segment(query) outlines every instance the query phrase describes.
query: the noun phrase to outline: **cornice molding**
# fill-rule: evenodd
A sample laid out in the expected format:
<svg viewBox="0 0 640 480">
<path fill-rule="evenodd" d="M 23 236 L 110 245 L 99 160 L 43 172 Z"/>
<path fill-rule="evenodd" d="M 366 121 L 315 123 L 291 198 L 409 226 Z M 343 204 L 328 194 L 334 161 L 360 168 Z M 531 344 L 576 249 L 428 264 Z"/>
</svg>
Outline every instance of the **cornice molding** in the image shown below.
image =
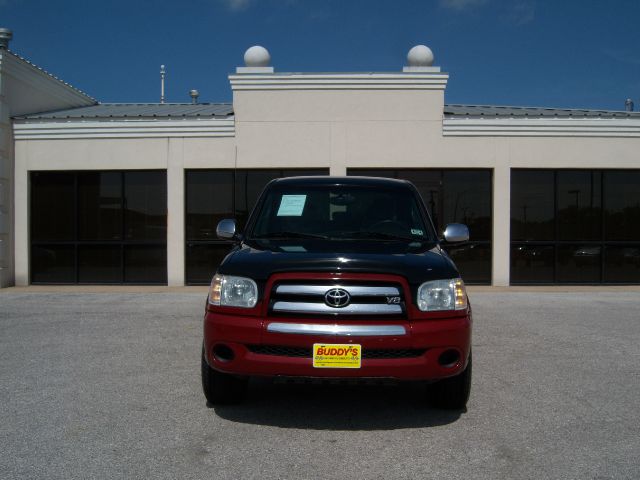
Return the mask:
<svg viewBox="0 0 640 480">
<path fill-rule="evenodd" d="M 166 138 L 183 137 L 235 137 L 235 127 L 233 118 L 229 119 L 177 120 L 138 120 L 86 121 L 36 121 L 14 120 L 14 140 L 39 140 L 103 138 L 110 139 L 125 138 L 155 138 L 162 137 Z"/>
<path fill-rule="evenodd" d="M 443 123 L 443 136 L 491 136 L 554 137 L 640 137 L 640 119 L 611 119 L 607 118 L 593 119 L 588 118 L 560 119 L 548 119 L 544 118 L 534 119 L 509 118 L 495 119 L 467 117 L 468 118 L 444 118 Z"/>
<path fill-rule="evenodd" d="M 256 74 L 241 74 L 229 75 L 229 80 L 233 91 L 248 90 L 398 90 L 402 89 L 417 90 L 445 90 L 448 79 L 448 73 L 320 73 L 316 74 L 306 73 Z"/>
</svg>

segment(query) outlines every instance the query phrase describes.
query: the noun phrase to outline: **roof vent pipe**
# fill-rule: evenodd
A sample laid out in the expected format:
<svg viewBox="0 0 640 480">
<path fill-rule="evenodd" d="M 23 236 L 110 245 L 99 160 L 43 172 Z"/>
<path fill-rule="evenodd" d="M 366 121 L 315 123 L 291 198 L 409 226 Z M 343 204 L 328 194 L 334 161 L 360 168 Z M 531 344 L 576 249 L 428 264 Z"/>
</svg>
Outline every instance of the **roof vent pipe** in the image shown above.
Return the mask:
<svg viewBox="0 0 640 480">
<path fill-rule="evenodd" d="M 192 100 L 192 104 L 197 104 L 198 102 L 199 93 L 198 90 L 194 89 L 193 89 L 189 91 L 189 94 Z"/>
<path fill-rule="evenodd" d="M 161 88 L 160 99 L 160 103 L 163 104 L 165 103 L 165 78 L 166 72 L 165 65 L 161 65 L 160 68 Z"/>
<path fill-rule="evenodd" d="M 629 112 L 635 111 L 634 110 L 634 102 L 629 98 L 628 97 L 625 101 L 625 110 Z"/>
<path fill-rule="evenodd" d="M 13 35 L 11 30 L 7 28 L 0 28 L 0 50 L 8 50 L 8 47 Z"/>
</svg>

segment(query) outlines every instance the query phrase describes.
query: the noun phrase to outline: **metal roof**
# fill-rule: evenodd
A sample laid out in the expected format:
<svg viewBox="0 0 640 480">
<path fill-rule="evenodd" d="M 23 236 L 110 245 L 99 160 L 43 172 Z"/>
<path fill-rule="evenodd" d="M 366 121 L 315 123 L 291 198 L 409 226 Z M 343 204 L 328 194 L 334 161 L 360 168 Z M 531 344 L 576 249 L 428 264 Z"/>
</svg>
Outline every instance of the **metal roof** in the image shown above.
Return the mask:
<svg viewBox="0 0 640 480">
<path fill-rule="evenodd" d="M 477 105 L 466 105 L 452 104 L 444 106 L 444 115 L 452 117 L 460 116 L 481 117 L 525 117 L 529 118 L 542 117 L 589 118 L 640 118 L 640 112 L 604 110 L 568 109 L 529 107 L 501 106 Z"/>
<path fill-rule="evenodd" d="M 9 53 L 19 60 L 25 63 L 38 70 L 47 76 L 61 83 L 80 94 L 84 96 L 88 99 L 94 102 L 97 102 L 97 100 L 89 95 L 85 92 L 75 87 L 67 82 L 52 74 L 46 70 L 33 63 L 27 59 L 12 51 L 8 49 L 8 53 Z"/>
<path fill-rule="evenodd" d="M 104 103 L 95 105 L 26 115 L 15 117 L 19 119 L 79 119 L 116 118 L 120 119 L 127 118 L 169 118 L 226 117 L 233 114 L 233 106 L 229 103 L 201 103 L 197 104 L 187 103 Z"/>
<path fill-rule="evenodd" d="M 20 119 L 35 119 L 52 120 L 56 119 L 155 118 L 174 118 L 227 117 L 233 114 L 233 105 L 229 103 L 201 103 L 197 104 L 187 103 L 102 103 L 94 105 L 49 112 L 39 113 L 16 117 Z M 569 109 L 527 107 L 448 104 L 444 106 L 444 115 L 448 117 L 538 118 L 543 117 L 578 118 L 640 118 L 640 112 L 604 110 Z"/>
</svg>

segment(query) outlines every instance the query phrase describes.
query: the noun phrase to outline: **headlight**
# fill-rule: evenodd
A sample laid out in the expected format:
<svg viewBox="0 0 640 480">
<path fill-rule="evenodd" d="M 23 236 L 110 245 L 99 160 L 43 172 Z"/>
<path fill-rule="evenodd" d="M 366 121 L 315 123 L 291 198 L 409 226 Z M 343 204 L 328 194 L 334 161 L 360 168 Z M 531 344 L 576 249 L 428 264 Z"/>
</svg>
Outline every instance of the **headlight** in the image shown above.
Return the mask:
<svg viewBox="0 0 640 480">
<path fill-rule="evenodd" d="M 258 296 L 258 291 L 256 283 L 251 279 L 243 277 L 232 276 L 216 274 L 213 278 L 210 288 L 208 302 L 213 305 L 251 308 L 256 305 Z"/>
<path fill-rule="evenodd" d="M 447 280 L 436 280 L 423 283 L 418 290 L 417 300 L 418 308 L 422 311 L 462 310 L 467 308 L 467 296 L 463 281 L 458 278 Z"/>
</svg>

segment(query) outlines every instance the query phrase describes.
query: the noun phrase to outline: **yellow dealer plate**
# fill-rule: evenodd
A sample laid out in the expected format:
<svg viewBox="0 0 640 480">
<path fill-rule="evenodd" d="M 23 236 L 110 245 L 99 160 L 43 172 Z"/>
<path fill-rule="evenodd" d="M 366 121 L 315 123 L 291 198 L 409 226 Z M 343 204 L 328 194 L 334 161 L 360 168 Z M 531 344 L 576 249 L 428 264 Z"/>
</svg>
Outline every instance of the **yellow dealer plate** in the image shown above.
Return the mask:
<svg viewBox="0 0 640 480">
<path fill-rule="evenodd" d="M 362 350 L 361 345 L 355 344 L 313 344 L 313 367 L 318 368 L 361 368 L 361 358 Z"/>
</svg>

